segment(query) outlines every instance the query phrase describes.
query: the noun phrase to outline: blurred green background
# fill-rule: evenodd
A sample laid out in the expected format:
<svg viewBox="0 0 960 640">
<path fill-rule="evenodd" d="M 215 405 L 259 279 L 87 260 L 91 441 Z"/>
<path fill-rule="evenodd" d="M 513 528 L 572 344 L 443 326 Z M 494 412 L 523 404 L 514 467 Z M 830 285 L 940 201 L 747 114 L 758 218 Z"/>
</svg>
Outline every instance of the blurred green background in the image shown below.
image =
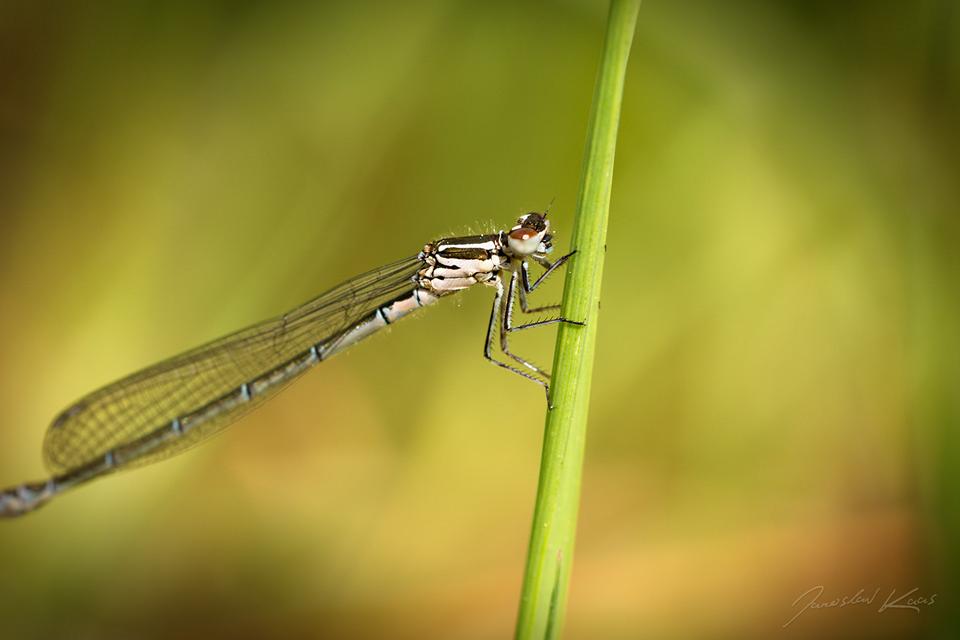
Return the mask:
<svg viewBox="0 0 960 640">
<path fill-rule="evenodd" d="M 615 180 L 578 544 L 566 629 L 568 638 L 959 638 L 958 395 L 958 193 L 960 13 L 955 2 L 703 2 L 645 2 L 628 75 Z M 0 486 L 41 478 L 40 447 L 49 419 L 78 396 L 137 368 L 298 304 L 353 274 L 411 253 L 436 236 L 500 228 L 551 200 L 559 250 L 566 248 L 605 13 L 600 2 L 184 3 L 2 3 L 0 24 Z M 502 638 L 512 633 L 536 486 L 544 407 L 539 389 L 486 363 L 480 355 L 491 293 L 484 289 L 440 305 L 326 363 L 221 437 L 176 459 L 94 483 L 23 519 L 0 523 L 0 636 L 7 638 L 303 637 Z M 880 589 L 875 604 L 807 611 L 789 625 L 798 595 L 822 584 L 822 600 Z M 876 609 L 913 588 L 936 602 L 918 611 Z M 550 362 L 550 331 L 519 342 L 535 361 Z"/>
</svg>

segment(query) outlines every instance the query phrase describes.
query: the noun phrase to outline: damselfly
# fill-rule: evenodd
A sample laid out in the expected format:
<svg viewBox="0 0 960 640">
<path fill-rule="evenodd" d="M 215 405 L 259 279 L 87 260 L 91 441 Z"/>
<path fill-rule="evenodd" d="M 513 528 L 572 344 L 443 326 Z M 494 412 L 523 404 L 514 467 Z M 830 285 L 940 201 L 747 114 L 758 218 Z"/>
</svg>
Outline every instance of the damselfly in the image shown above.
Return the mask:
<svg viewBox="0 0 960 640">
<path fill-rule="evenodd" d="M 17 516 L 35 509 L 66 490 L 120 469 L 138 466 L 176 454 L 214 435 L 315 365 L 412 312 L 449 295 L 481 283 L 496 288 L 482 354 L 492 363 L 544 386 L 549 403 L 549 373 L 510 351 L 508 337 L 515 331 L 561 322 L 583 324 L 560 317 L 513 325 L 515 298 L 523 312 L 534 313 L 557 309 L 558 305 L 529 308 L 527 296 L 574 254 L 570 253 L 551 263 L 552 239 L 546 214 L 527 213 L 509 230 L 486 235 L 446 238 L 426 244 L 418 254 L 355 277 L 283 315 L 255 325 L 159 363 L 88 394 L 59 414 L 48 428 L 43 447 L 44 462 L 53 475 L 47 481 L 28 483 L 0 492 L 0 516 Z M 529 269 L 531 260 L 545 269 L 531 284 Z M 499 348 L 508 363 L 494 357 L 494 336 L 499 333 Z"/>
</svg>

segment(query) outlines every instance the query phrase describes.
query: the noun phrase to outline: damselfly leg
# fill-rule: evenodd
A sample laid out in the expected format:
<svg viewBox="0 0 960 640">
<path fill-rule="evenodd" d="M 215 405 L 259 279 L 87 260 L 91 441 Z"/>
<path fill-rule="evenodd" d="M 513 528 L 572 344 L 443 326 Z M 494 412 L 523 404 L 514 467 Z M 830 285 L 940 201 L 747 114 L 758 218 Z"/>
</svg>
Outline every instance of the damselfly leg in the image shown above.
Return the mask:
<svg viewBox="0 0 960 640">
<path fill-rule="evenodd" d="M 525 260 L 521 262 L 521 286 L 519 289 L 519 295 L 521 310 L 525 313 L 535 313 L 552 310 L 561 308 L 559 304 L 555 304 L 532 308 L 528 306 L 527 294 L 532 293 L 548 276 L 552 275 L 554 271 L 565 264 L 577 251 L 574 250 L 563 256 L 553 263 L 545 258 L 537 260 L 539 264 L 546 269 L 531 285 L 529 273 L 529 263 Z"/>
<path fill-rule="evenodd" d="M 494 282 L 496 292 L 491 310 L 485 342 L 484 351 L 484 357 L 494 364 L 521 376 L 543 386 L 547 395 L 548 406 L 549 404 L 549 386 L 547 382 L 515 367 L 494 358 L 492 349 L 494 332 L 495 332 L 501 313 L 504 294 L 504 289 L 502 279 L 498 276 Z"/>
<path fill-rule="evenodd" d="M 518 292 L 524 291 L 525 286 L 521 285 L 519 290 L 516 286 L 518 275 L 515 270 L 511 276 L 507 294 L 506 306 L 503 310 L 500 337 L 501 349 L 507 356 L 549 380 L 550 373 L 510 351 L 508 341 L 509 334 L 520 330 L 560 323 L 564 323 L 582 326 L 582 322 L 574 321 L 561 317 L 544 319 L 519 325 L 513 325 L 513 315 L 514 302 Z M 552 274 L 557 267 L 562 265 L 571 254 L 568 254 L 545 272 L 534 284 L 534 288 L 542 282 L 545 276 Z M 560 305 L 553 305 L 545 308 L 556 308 Z"/>
<path fill-rule="evenodd" d="M 547 262 L 545 272 L 531 285 L 529 281 L 528 265 L 525 260 L 520 262 L 520 269 L 512 271 L 505 297 L 502 278 L 499 274 L 495 284 L 497 291 L 492 308 L 485 347 L 485 357 L 495 364 L 536 382 L 545 388 L 549 405 L 549 385 L 550 373 L 526 359 L 512 352 L 509 346 L 509 334 L 525 329 L 560 323 L 565 323 L 582 326 L 584 323 L 560 317 L 545 319 L 514 326 L 512 317 L 515 299 L 519 296 L 521 309 L 527 313 L 559 308 L 559 304 L 531 309 L 526 305 L 526 293 L 532 292 L 550 275 L 567 261 L 576 252 L 571 252 L 552 264 Z M 534 375 L 494 359 L 492 355 L 492 346 L 494 327 L 499 319 L 500 347 L 503 354 L 530 370 Z M 522 284 L 517 286 L 518 277 Z"/>
</svg>

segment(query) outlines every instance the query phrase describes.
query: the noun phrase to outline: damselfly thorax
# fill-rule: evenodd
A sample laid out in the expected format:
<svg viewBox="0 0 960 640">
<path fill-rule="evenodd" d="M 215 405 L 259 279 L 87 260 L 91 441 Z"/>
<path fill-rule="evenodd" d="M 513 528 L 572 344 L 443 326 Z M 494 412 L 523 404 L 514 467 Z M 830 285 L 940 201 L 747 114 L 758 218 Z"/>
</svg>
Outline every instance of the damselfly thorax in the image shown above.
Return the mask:
<svg viewBox="0 0 960 640">
<path fill-rule="evenodd" d="M 496 289 L 483 350 L 484 358 L 543 386 L 549 403 L 549 373 L 509 350 L 509 335 L 516 331 L 561 322 L 580 324 L 557 316 L 514 326 L 512 318 L 515 298 L 524 314 L 558 309 L 558 304 L 530 308 L 526 297 L 574 253 L 569 253 L 551 264 L 552 239 L 546 214 L 530 213 L 520 217 L 512 229 L 487 235 L 446 238 L 426 244 L 418 254 L 350 279 L 293 310 L 154 365 L 86 395 L 59 414 L 47 430 L 43 450 L 45 464 L 54 475 L 45 482 L 23 484 L 0 493 L 0 516 L 15 516 L 31 511 L 65 490 L 117 470 L 149 463 L 185 450 L 217 433 L 318 363 L 351 346 L 385 326 L 441 298 L 480 284 Z M 529 273 L 530 261 L 544 267 L 544 272 L 531 284 Z M 499 332 L 499 343 L 501 359 L 494 355 L 494 335 Z"/>
</svg>

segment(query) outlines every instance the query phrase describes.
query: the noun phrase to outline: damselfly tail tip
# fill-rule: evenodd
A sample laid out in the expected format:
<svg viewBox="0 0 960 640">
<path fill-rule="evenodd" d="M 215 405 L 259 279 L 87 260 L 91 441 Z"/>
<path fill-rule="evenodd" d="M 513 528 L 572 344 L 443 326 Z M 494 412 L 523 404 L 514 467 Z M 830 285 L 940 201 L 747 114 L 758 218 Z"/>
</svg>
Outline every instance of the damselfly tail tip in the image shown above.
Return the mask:
<svg viewBox="0 0 960 640">
<path fill-rule="evenodd" d="M 46 504 L 55 495 L 55 487 L 52 481 L 32 483 L 26 483 L 0 492 L 0 518 L 11 518 L 20 516 L 30 512 Z"/>
</svg>

